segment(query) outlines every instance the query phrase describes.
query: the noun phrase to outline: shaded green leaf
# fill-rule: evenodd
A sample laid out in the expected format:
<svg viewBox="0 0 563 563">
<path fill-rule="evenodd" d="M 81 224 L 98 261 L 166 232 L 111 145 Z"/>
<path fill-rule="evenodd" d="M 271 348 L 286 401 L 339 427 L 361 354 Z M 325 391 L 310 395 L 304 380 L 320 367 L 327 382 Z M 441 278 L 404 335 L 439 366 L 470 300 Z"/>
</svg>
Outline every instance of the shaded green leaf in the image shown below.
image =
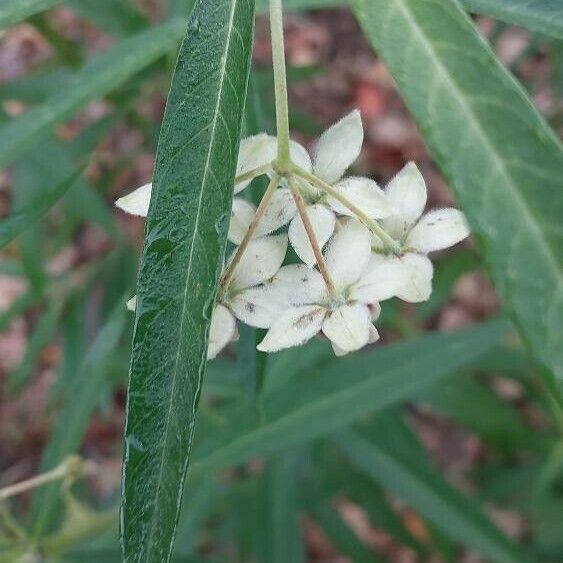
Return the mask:
<svg viewBox="0 0 563 563">
<path fill-rule="evenodd" d="M 114 311 L 100 331 L 85 357 L 73 381 L 63 408 L 41 462 L 40 471 L 45 472 L 54 468 L 69 455 L 76 452 L 83 438 L 90 417 L 99 400 L 101 391 L 104 387 L 108 363 L 121 337 L 125 324 L 127 313 L 122 299 L 116 306 Z M 33 499 L 30 517 L 31 524 L 35 535 L 39 536 L 44 528 L 52 524 L 53 516 L 59 500 L 59 484 L 55 483 L 39 488 Z"/>
<path fill-rule="evenodd" d="M 139 274 L 137 311 L 130 378 L 126 433 L 122 513 L 122 533 L 125 561 L 167 561 L 170 557 L 188 462 L 206 359 L 208 330 L 219 276 L 224 256 L 253 36 L 254 2 L 249 0 L 201 0 L 192 14 L 175 73 L 159 143 L 152 199 L 147 222 L 145 245 Z"/>
<path fill-rule="evenodd" d="M 48 191 L 46 190 L 36 193 L 26 203 L 25 207 L 14 210 L 8 217 L 1 220 L 0 225 L 0 250 L 29 227 L 40 218 L 66 193 L 77 183 L 82 173 L 82 170 L 74 173 L 68 178 Z"/>
<path fill-rule="evenodd" d="M 456 373 L 470 364 L 498 344 L 506 332 L 506 323 L 495 323 L 452 334 L 435 334 L 388 346 L 369 353 L 359 354 L 332 361 L 317 370 L 313 366 L 306 377 L 265 396 L 263 403 L 264 422 L 258 427 L 248 424 L 248 406 L 244 404 L 233 410 L 227 410 L 223 416 L 223 430 L 217 429 L 194 451 L 193 474 L 229 467 L 258 456 L 267 456 L 287 448 L 299 445 L 344 427 L 366 415 L 411 397 L 422 389 Z"/>
<path fill-rule="evenodd" d="M 560 226 L 563 209 L 562 185 L 563 171 L 563 152 L 560 144 L 521 88 L 497 60 L 478 34 L 467 16 L 455 1 L 411 0 L 354 0 L 354 9 L 368 38 L 388 65 L 410 109 L 420 125 L 434 157 L 450 181 L 467 216 L 490 268 L 498 291 L 512 311 L 522 334 L 539 360 L 559 378 L 563 378 L 563 323 L 563 231 Z"/>
<path fill-rule="evenodd" d="M 19 22 L 28 17 L 62 3 L 63 0 L 0 0 L 0 28 L 4 28 Z"/>
<path fill-rule="evenodd" d="M 0 129 L 0 166 L 5 166 L 36 141 L 37 136 L 69 117 L 80 108 L 92 100 L 106 95 L 163 55 L 172 50 L 181 38 L 186 26 L 182 20 L 173 20 L 127 39 L 91 60 L 65 83 L 60 85 L 58 92 L 41 105 L 12 120 Z"/>
<path fill-rule="evenodd" d="M 371 432 L 371 440 L 353 430 L 348 430 L 338 434 L 336 441 L 354 464 L 364 472 L 419 511 L 437 526 L 463 545 L 477 551 L 490 561 L 501 563 L 519 563 L 531 561 L 529 557 L 506 537 L 490 522 L 473 502 L 450 486 L 437 472 L 421 461 L 418 448 L 411 448 L 410 444 L 402 438 L 402 433 L 387 425 L 376 432 Z"/>
<path fill-rule="evenodd" d="M 508 23 L 528 28 L 539 33 L 551 36 L 556 38 L 563 39 L 563 5 L 560 0 L 462 0 L 464 7 L 469 11 L 487 15 Z"/>
</svg>

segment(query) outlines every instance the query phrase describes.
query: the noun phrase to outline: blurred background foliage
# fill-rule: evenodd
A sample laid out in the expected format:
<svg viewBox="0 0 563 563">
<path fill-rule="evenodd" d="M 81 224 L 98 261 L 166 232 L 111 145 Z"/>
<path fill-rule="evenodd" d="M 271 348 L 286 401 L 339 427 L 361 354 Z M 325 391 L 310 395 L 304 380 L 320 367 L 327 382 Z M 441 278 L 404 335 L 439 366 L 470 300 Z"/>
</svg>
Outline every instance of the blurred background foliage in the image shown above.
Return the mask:
<svg viewBox="0 0 563 563">
<path fill-rule="evenodd" d="M 503 317 L 503 309 L 471 241 L 439 258 L 432 300 L 416 307 L 396 302 L 384 303 L 381 325 L 385 352 L 335 363 L 320 342 L 266 359 L 254 353 L 255 333 L 245 329 L 237 346 L 208 367 L 196 439 L 193 469 L 178 530 L 177 561 L 187 561 L 563 561 L 563 418 L 538 369 Z M 0 487 L 12 484 L 53 468 L 76 451 L 95 465 L 95 472 L 69 489 L 56 482 L 0 504 L 0 561 L 15 561 L 28 551 L 29 537 L 48 561 L 119 561 L 116 529 L 124 410 L 132 321 L 123 304 L 133 293 L 144 222 L 115 211 L 112 201 L 151 178 L 154 154 L 177 46 L 183 36 L 190 0 L 4 0 L 0 2 L 0 253 Z M 385 183 L 408 159 L 418 162 L 429 184 L 432 207 L 454 203 L 383 63 L 373 53 L 344 2 L 287 0 L 287 40 L 293 133 L 305 144 L 352 107 L 360 107 L 368 138 L 356 171 Z M 554 16 L 544 25 L 501 2 L 466 1 L 466 7 L 482 12 L 488 3 L 497 19 L 476 15 L 477 26 L 558 133 L 563 129 L 563 24 Z M 259 16 L 245 131 L 273 131 L 273 95 L 267 20 Z M 531 22 L 531 32 L 509 25 Z"/>
</svg>

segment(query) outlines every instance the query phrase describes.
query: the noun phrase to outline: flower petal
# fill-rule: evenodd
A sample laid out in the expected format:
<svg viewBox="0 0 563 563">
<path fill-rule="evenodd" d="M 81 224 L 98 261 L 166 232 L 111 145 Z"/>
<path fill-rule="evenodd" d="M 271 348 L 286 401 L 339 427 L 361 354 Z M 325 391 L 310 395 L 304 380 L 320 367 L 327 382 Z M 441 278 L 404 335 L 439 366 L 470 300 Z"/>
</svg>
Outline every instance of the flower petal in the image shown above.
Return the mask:
<svg viewBox="0 0 563 563">
<path fill-rule="evenodd" d="M 259 284 L 274 276 L 281 266 L 285 257 L 288 241 L 286 235 L 277 235 L 252 239 L 248 245 L 246 250 L 236 268 L 229 288 L 234 291 L 245 289 Z"/>
<path fill-rule="evenodd" d="M 432 290 L 433 266 L 430 260 L 425 256 L 413 253 L 409 253 L 401 258 L 406 271 L 406 280 L 402 289 L 396 293 L 398 297 L 406 302 L 415 303 L 426 301 L 430 298 Z"/>
<path fill-rule="evenodd" d="M 235 244 L 240 245 L 256 212 L 255 207 L 250 203 L 240 198 L 235 197 L 233 200 L 233 205 L 232 209 L 228 235 L 229 240 Z"/>
<path fill-rule="evenodd" d="M 244 290 L 231 299 L 229 303 L 233 312 L 237 318 L 246 324 L 254 327 L 264 329 L 269 328 L 275 320 L 279 318 L 282 313 L 288 309 L 289 305 L 278 298 L 272 290 L 266 286 L 259 286 Z"/>
<path fill-rule="evenodd" d="M 305 306 L 287 310 L 272 326 L 262 341 L 257 347 L 258 351 L 269 352 L 275 352 L 289 347 L 302 345 L 307 341 L 320 332 L 327 312 L 326 308 L 315 306 Z"/>
<path fill-rule="evenodd" d="M 129 194 L 119 199 L 115 203 L 115 205 L 127 213 L 134 215 L 145 217 L 148 215 L 148 211 L 151 198 L 152 188 L 152 184 L 147 184 L 138 188 Z"/>
<path fill-rule="evenodd" d="M 400 257 L 372 254 L 368 266 L 357 283 L 352 286 L 350 293 L 350 298 L 364 303 L 369 304 L 386 300 L 396 296 L 405 286 L 409 282 L 411 271 L 409 267 L 405 266 L 405 262 Z"/>
<path fill-rule="evenodd" d="M 371 253 L 371 238 L 369 230 L 357 220 L 352 218 L 346 218 L 340 222 L 340 227 L 332 238 L 328 245 L 325 256 L 327 267 L 336 286 L 342 289 L 357 281 L 368 265 Z"/>
<path fill-rule="evenodd" d="M 277 149 L 277 141 L 275 137 L 263 133 L 243 139 L 240 144 L 236 175 L 239 176 L 272 162 L 276 157 Z M 237 183 L 234 190 L 235 194 L 240 192 L 250 184 L 251 180 Z"/>
<path fill-rule="evenodd" d="M 355 110 L 338 122 L 330 127 L 319 139 L 315 151 L 313 168 L 316 175 L 329 184 L 333 184 L 342 178 L 345 172 L 358 157 L 361 151 L 364 137 L 363 127 L 360 112 Z"/>
<path fill-rule="evenodd" d="M 209 359 L 215 358 L 219 353 L 229 342 L 233 340 L 236 334 L 236 322 L 234 316 L 225 306 L 219 304 L 214 307 L 211 321 L 207 357 Z"/>
<path fill-rule="evenodd" d="M 126 306 L 127 310 L 132 311 L 130 312 L 135 312 L 137 303 L 137 294 L 127 301 Z"/>
<path fill-rule="evenodd" d="M 312 165 L 311 158 L 307 150 L 300 144 L 294 141 L 290 141 L 290 152 L 293 163 L 308 172 L 311 172 L 313 167 Z"/>
<path fill-rule="evenodd" d="M 269 234 L 287 224 L 295 215 L 297 211 L 294 200 L 289 189 L 285 188 L 280 188 L 275 191 L 271 201 L 260 221 L 256 233 L 257 236 Z"/>
<path fill-rule="evenodd" d="M 389 234 L 398 240 L 402 240 L 407 233 L 421 216 L 426 204 L 427 198 L 427 191 L 424 179 L 417 166 L 410 161 L 389 183 L 384 191 L 388 202 L 395 210 L 393 215 L 383 220 L 382 224 Z"/>
<path fill-rule="evenodd" d="M 371 218 L 379 219 L 390 216 L 394 210 L 387 201 L 384 193 L 379 187 L 376 182 L 368 178 L 356 177 L 349 177 L 339 182 L 333 187 L 355 205 L 367 214 Z M 355 216 L 347 207 L 330 196 L 328 199 L 330 205 L 334 211 L 340 214 L 350 216 Z"/>
<path fill-rule="evenodd" d="M 290 265 L 282 267 L 272 279 L 268 285 L 277 300 L 282 301 L 293 307 L 318 303 L 326 296 L 326 286 L 323 278 L 320 272 L 300 263 L 299 265 Z"/>
<path fill-rule="evenodd" d="M 422 253 L 426 253 L 447 248 L 454 245 L 463 240 L 471 233 L 467 222 L 462 212 L 450 208 L 448 209 L 441 209 L 432 211 L 424 215 L 421 219 L 410 232 L 407 238 L 406 244 L 411 248 Z"/>
<path fill-rule="evenodd" d="M 353 305 L 344 305 L 331 312 L 324 321 L 322 328 L 323 333 L 341 350 L 346 353 L 361 349 L 369 342 L 371 321 L 369 311 L 366 305 L 355 304 Z"/>
<path fill-rule="evenodd" d="M 334 232 L 336 220 L 334 213 L 329 209 L 320 203 L 306 207 L 307 214 L 314 230 L 319 246 L 322 249 Z M 296 215 L 290 223 L 289 232 L 289 239 L 293 247 L 301 260 L 311 268 L 316 264 L 316 259 L 305 228 L 300 216 Z"/>
</svg>

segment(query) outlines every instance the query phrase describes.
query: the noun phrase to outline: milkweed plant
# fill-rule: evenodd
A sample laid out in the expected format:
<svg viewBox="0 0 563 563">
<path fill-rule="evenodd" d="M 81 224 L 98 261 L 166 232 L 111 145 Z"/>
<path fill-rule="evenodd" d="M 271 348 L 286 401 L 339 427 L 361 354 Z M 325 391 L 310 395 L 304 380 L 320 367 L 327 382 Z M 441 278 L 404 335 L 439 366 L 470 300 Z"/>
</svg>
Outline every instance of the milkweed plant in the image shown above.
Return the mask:
<svg viewBox="0 0 563 563">
<path fill-rule="evenodd" d="M 20 241 L 21 266 L 9 254 L 0 258 L 0 274 L 28 276 L 30 289 L 0 316 L 2 328 L 27 311 L 26 324 L 44 306 L 20 368 L 8 379 L 9 394 L 21 391 L 61 321 L 61 375 L 48 402 L 63 412 L 42 458 L 38 475 L 0 488 L 0 563 L 79 560 L 165 563 L 172 560 L 177 530 L 183 535 L 177 553 L 190 559 L 197 551 L 196 531 L 207 524 L 220 539 L 205 552 L 233 555 L 233 537 L 241 544 L 231 560 L 303 563 L 307 558 L 298 518 L 305 511 L 324 531 L 335 549 L 353 561 L 370 560 L 381 547 L 364 544 L 364 516 L 418 559 L 455 558 L 450 540 L 494 563 L 555 560 L 563 548 L 550 519 L 560 504 L 563 355 L 561 320 L 563 314 L 561 237 L 563 156 L 560 141 L 475 28 L 465 9 L 474 9 L 557 39 L 563 38 L 563 20 L 548 1 L 527 5 L 461 0 L 350 0 L 366 39 L 387 66 L 432 155 L 450 183 L 461 208 L 428 208 L 427 182 L 416 163 L 404 156 L 386 185 L 352 173 L 363 149 L 365 132 L 360 109 L 344 112 L 309 148 L 292 139 L 281 0 L 195 0 L 186 33 L 183 1 L 168 2 L 169 20 L 152 25 L 128 2 L 69 2 L 69 8 L 124 37 L 107 52 L 79 68 L 83 54 L 75 55 L 67 38 L 59 38 L 39 12 L 61 1 L 0 2 L 0 28 L 27 19 L 48 39 L 65 73 L 31 76 L 2 96 L 3 109 L 16 113 L 47 96 L 47 101 L 0 126 L 0 166 L 20 157 L 22 191 L 14 194 L 14 211 L 0 222 L 0 248 L 9 244 L 65 196 L 61 230 L 70 236 L 83 219 L 105 226 L 107 208 L 147 219 L 136 290 L 133 253 L 108 218 L 106 231 L 117 249 L 112 259 L 131 260 L 129 278 L 117 268 L 80 267 L 70 273 L 52 275 L 64 257 L 43 269 L 42 251 L 32 252 L 44 232 L 36 229 Z M 153 181 L 101 206 L 81 167 L 50 191 L 40 191 L 58 172 L 73 163 L 99 133 L 88 130 L 67 155 L 62 133 L 28 156 L 24 151 L 87 102 L 105 96 L 164 57 L 183 37 L 159 137 Z M 526 537 L 534 554 L 502 533 L 471 497 L 455 488 L 425 458 L 426 453 L 398 403 L 428 406 L 465 427 L 495 452 L 479 479 L 479 493 L 487 503 L 512 500 L 527 518 Z M 74 490 L 77 480 L 107 477 L 101 464 L 76 454 L 96 405 L 105 404 L 130 359 L 125 420 L 120 502 L 94 511 Z M 430 334 L 416 330 L 438 310 L 461 273 L 476 267 L 480 253 L 510 319 L 490 319 L 460 331 Z M 276 135 L 258 118 L 244 130 L 242 121 L 252 113 L 249 85 L 256 9 L 270 12 Z M 86 353 L 92 284 L 100 277 L 111 312 Z M 394 317 L 400 342 L 378 344 L 391 298 L 414 305 L 413 326 Z M 472 371 L 516 374 L 516 385 L 502 392 L 516 401 L 503 401 L 486 381 L 473 379 Z M 462 242 L 470 236 L 471 223 L 477 249 L 464 250 L 435 275 L 432 255 Z M 134 127 L 146 124 L 129 112 L 128 92 L 109 99 Z M 322 1 L 295 0 L 287 8 L 325 7 Z M 236 506 L 224 519 L 214 518 L 229 498 Z M 128 318 L 134 330 L 130 350 L 123 341 Z M 361 508 L 361 516 L 346 517 L 348 499 Z M 21 90 L 26 101 L 21 107 L 7 102 Z M 10 503 L 34 490 L 29 506 Z M 259 519 L 257 526 L 240 525 L 241 515 Z M 407 519 L 396 497 L 415 510 Z M 535 367 L 546 394 L 536 390 Z M 48 250 L 61 251 L 59 234 Z M 218 476 L 219 471 L 237 466 L 242 470 Z"/>
</svg>

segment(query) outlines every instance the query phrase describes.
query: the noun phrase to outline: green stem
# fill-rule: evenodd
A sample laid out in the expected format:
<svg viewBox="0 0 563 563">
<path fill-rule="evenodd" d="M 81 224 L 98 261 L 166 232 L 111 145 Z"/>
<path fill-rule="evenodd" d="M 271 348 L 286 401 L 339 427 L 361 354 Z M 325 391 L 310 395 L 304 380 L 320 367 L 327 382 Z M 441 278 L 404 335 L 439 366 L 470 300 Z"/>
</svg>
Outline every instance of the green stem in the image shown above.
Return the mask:
<svg viewBox="0 0 563 563">
<path fill-rule="evenodd" d="M 375 221 L 368 216 L 359 208 L 327 183 L 322 180 L 311 173 L 294 165 L 292 169 L 294 173 L 341 203 L 354 213 L 361 222 L 377 236 L 381 239 L 386 249 L 396 254 L 400 254 L 400 245 Z"/>
<path fill-rule="evenodd" d="M 266 211 L 279 184 L 280 178 L 276 173 L 272 178 L 251 222 L 246 233 L 233 258 L 228 265 L 223 274 L 221 279 L 220 286 L 223 291 L 228 287 L 234 274 L 235 270 L 239 263 L 259 224 L 260 221 Z"/>
<path fill-rule="evenodd" d="M 273 66 L 275 87 L 276 113 L 278 144 L 277 167 L 282 172 L 287 172 L 291 164 L 290 151 L 289 120 L 287 82 L 283 27 L 283 21 L 282 0 L 270 0 L 270 18 Z"/>
<path fill-rule="evenodd" d="M 263 165 L 240 175 L 235 178 L 235 184 L 241 183 L 250 180 L 252 180 L 257 177 L 265 174 L 272 170 L 273 166 L 273 163 L 269 163 L 264 165 Z"/>
</svg>

